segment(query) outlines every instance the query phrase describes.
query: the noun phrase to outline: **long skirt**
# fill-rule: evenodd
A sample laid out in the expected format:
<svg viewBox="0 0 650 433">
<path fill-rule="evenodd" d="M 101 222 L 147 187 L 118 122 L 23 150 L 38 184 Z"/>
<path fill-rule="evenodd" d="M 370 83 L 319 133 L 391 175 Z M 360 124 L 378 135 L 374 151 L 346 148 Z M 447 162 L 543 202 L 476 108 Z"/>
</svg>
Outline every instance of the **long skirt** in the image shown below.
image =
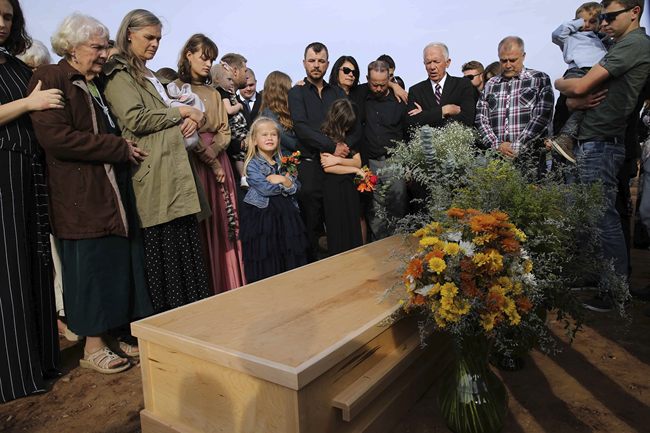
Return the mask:
<svg viewBox="0 0 650 433">
<path fill-rule="evenodd" d="M 194 215 L 187 215 L 173 220 L 169 222 L 142 229 L 143 233 L 145 253 L 145 272 L 152 302 L 155 312 L 161 312 L 181 306 L 211 296 L 199 235 L 198 223 Z"/>
<path fill-rule="evenodd" d="M 59 357 L 58 337 L 56 323 L 54 294 L 51 276 L 52 271 L 45 255 L 37 253 L 36 236 L 39 229 L 36 219 L 39 212 L 31 157 L 15 152 L 0 150 L 0 268 L 0 402 L 5 402 L 45 390 L 44 376 L 57 368 Z"/>
<path fill-rule="evenodd" d="M 237 190 L 232 169 L 226 152 L 220 152 L 218 159 L 225 173 L 225 181 L 222 185 L 216 181 L 213 172 L 208 166 L 197 159 L 194 164 L 197 175 L 202 185 L 212 212 L 211 216 L 199 223 L 201 237 L 203 241 L 203 250 L 208 266 L 208 272 L 211 290 L 216 294 L 242 286 L 246 283 L 243 263 L 241 243 L 239 239 L 239 213 L 237 199 Z M 207 135 L 202 133 L 202 138 Z"/>
<path fill-rule="evenodd" d="M 298 209 L 289 197 L 280 195 L 270 197 L 268 206 L 262 209 L 244 202 L 242 206 L 241 219 L 241 234 L 244 257 L 244 265 L 247 281 L 251 283 L 289 270 L 307 264 L 308 243 L 306 235 L 306 230 Z"/>
<path fill-rule="evenodd" d="M 68 327 L 76 334 L 82 336 L 97 336 L 106 332 L 128 324 L 134 320 L 151 315 L 153 311 L 147 287 L 144 269 L 144 252 L 142 234 L 139 225 L 128 165 L 114 165 L 114 172 L 128 221 L 128 237 L 114 236 L 106 236 L 99 238 L 76 240 L 59 239 L 59 253 L 62 267 L 63 295 Z"/>
<path fill-rule="evenodd" d="M 323 189 L 323 203 L 329 256 L 361 246 L 362 240 L 360 220 L 361 216 L 359 194 L 353 182 L 354 175 L 344 175 L 325 173 L 325 179 Z"/>
</svg>

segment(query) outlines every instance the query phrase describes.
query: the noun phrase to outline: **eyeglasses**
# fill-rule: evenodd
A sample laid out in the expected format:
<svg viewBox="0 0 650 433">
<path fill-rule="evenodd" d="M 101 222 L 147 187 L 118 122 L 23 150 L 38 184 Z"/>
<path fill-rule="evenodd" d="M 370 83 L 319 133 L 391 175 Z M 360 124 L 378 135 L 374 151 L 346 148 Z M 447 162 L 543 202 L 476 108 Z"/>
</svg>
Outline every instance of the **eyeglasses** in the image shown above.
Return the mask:
<svg viewBox="0 0 650 433">
<path fill-rule="evenodd" d="M 619 15 L 625 12 L 632 10 L 634 7 L 630 7 L 628 8 L 613 12 L 599 14 L 598 17 L 601 23 L 606 20 L 609 23 L 613 22 L 616 18 Z"/>
<path fill-rule="evenodd" d="M 476 73 L 478 74 L 470 74 L 464 75 L 464 78 L 466 78 L 470 80 L 472 80 L 477 77 L 483 74 L 479 73 Z"/>
<path fill-rule="evenodd" d="M 354 75 L 356 75 L 356 71 L 357 70 L 346 67 L 343 67 L 339 69 L 346 75 L 351 73 Z"/>
</svg>

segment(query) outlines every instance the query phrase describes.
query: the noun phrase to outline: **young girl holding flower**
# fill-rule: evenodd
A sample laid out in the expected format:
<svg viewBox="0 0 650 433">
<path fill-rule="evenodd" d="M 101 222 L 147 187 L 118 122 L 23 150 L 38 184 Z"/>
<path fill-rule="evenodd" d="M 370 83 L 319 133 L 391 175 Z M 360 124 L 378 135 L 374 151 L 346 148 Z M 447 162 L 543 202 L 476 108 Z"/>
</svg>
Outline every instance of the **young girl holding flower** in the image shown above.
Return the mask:
<svg viewBox="0 0 650 433">
<path fill-rule="evenodd" d="M 279 149 L 280 133 L 278 125 L 269 117 L 259 117 L 252 125 L 246 141 L 248 147 L 244 167 L 249 186 L 241 208 L 241 226 L 240 231 L 243 248 L 246 278 L 249 283 L 263 279 L 306 264 L 308 244 L 304 225 L 294 196 L 299 188 L 297 177 L 282 172 Z"/>
</svg>

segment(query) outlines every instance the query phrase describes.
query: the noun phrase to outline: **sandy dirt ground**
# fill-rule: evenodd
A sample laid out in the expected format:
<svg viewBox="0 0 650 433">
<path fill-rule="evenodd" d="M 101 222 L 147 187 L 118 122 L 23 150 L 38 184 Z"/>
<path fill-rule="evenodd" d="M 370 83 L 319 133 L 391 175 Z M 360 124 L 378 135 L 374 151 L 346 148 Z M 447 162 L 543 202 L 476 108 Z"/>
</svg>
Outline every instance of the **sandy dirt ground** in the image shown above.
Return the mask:
<svg viewBox="0 0 650 433">
<path fill-rule="evenodd" d="M 634 300 L 629 309 L 630 321 L 623 321 L 614 313 L 590 313 L 587 317 L 587 325 L 571 346 L 563 338 L 561 354 L 549 358 L 535 351 L 527 357 L 524 369 L 517 372 L 498 372 L 506 385 L 509 395 L 509 411 L 504 432 L 519 433 L 607 432 L 611 433 L 650 432 L 650 318 L 642 313 L 650 308 L 650 304 Z M 65 432 L 96 433 L 140 433 L 139 411 L 144 407 L 142 392 L 140 367 L 136 366 L 121 374 L 103 375 L 79 368 L 78 361 L 82 353 L 81 345 L 62 341 L 63 377 L 53 382 L 49 392 L 0 405 L 0 432 L 60 433 Z M 394 433 L 431 433 L 448 431 L 438 412 L 434 385 L 401 420 L 395 420 Z M 650 251 L 633 250 L 634 274 L 632 284 L 638 286 L 650 283 Z M 557 335 L 564 335 L 560 324 L 551 320 L 551 325 Z"/>
</svg>

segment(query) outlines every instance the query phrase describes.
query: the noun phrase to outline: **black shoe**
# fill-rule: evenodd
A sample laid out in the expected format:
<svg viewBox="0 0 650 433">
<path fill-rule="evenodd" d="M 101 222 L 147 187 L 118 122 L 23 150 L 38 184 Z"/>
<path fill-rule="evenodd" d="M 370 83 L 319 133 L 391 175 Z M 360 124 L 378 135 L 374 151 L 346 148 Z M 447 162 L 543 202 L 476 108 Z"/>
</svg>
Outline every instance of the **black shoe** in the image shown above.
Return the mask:
<svg viewBox="0 0 650 433">
<path fill-rule="evenodd" d="M 597 312 L 608 312 L 612 310 L 614 306 L 612 301 L 609 295 L 598 295 L 590 299 L 583 302 L 583 307 L 589 310 Z"/>
<path fill-rule="evenodd" d="M 631 295 L 636 298 L 645 301 L 650 301 L 650 286 L 645 286 L 647 287 L 639 288 L 632 288 L 632 286 L 629 290 Z"/>
</svg>

